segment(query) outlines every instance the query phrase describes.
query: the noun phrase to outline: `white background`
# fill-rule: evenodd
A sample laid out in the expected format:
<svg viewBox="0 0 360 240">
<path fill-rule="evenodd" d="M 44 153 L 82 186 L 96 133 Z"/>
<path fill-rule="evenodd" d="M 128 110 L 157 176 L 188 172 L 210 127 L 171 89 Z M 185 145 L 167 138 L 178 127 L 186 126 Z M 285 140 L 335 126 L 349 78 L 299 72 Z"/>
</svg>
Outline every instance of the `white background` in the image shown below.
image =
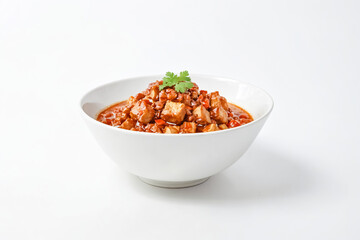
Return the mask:
<svg viewBox="0 0 360 240">
<path fill-rule="evenodd" d="M 148 1 L 20 1 L 0 0 L 0 240 L 25 239 L 291 239 L 360 239 L 360 105 L 360 32 L 359 1 Z M 190 72 L 227 76 L 249 82 L 264 88 L 275 98 L 275 109 L 250 150 L 233 166 L 201 185 L 189 189 L 173 190 L 156 188 L 146 185 L 117 167 L 99 148 L 80 118 L 78 101 L 86 90 L 103 83 L 131 76 L 186 70 Z"/>
</svg>

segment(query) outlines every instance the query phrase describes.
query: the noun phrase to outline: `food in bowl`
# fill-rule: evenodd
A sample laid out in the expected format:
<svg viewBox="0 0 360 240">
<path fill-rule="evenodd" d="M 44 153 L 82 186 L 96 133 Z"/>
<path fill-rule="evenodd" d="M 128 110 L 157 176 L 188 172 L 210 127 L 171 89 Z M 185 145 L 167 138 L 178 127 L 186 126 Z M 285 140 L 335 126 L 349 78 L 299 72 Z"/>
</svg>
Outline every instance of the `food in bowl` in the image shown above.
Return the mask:
<svg viewBox="0 0 360 240">
<path fill-rule="evenodd" d="M 163 79 L 150 83 L 147 89 L 131 97 L 127 100 L 113 104 L 101 111 L 97 116 L 98 121 L 111 126 L 134 131 L 158 133 L 175 134 L 210 132 L 241 126 L 254 120 L 251 114 L 242 108 L 234 104 L 228 103 L 225 97 L 221 96 L 218 91 L 209 93 L 204 90 L 200 90 L 197 84 L 191 81 L 188 71 L 184 71 L 177 75 L 171 72 L 167 72 Z"/>
<path fill-rule="evenodd" d="M 102 109 L 131 95 L 135 95 L 142 88 L 157 79 L 162 79 L 163 75 L 152 75 L 122 79 L 101 85 L 86 92 L 81 99 L 79 109 L 83 119 L 99 145 L 103 150 L 105 154 L 124 170 L 137 176 L 143 181 L 155 186 L 174 188 L 194 186 L 205 181 L 210 177 L 222 171 L 238 161 L 251 145 L 267 120 L 273 108 L 273 101 L 270 95 L 260 88 L 241 80 L 207 75 L 192 74 L 191 79 L 204 89 L 209 89 L 211 93 L 217 90 L 231 102 L 248 110 L 254 120 L 247 124 L 226 130 L 206 133 L 184 134 L 158 134 L 127 130 L 107 125 L 96 120 L 98 114 Z"/>
</svg>

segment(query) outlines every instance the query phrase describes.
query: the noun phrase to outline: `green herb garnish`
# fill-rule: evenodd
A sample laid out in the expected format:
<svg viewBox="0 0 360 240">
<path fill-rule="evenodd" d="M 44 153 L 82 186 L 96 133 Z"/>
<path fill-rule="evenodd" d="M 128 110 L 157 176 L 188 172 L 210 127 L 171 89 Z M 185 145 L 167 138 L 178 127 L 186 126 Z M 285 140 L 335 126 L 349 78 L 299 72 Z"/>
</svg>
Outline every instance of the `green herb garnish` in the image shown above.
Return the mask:
<svg viewBox="0 0 360 240">
<path fill-rule="evenodd" d="M 163 78 L 163 84 L 159 86 L 159 89 L 160 91 L 167 87 L 171 87 L 175 86 L 175 91 L 183 93 L 190 89 L 194 86 L 190 79 L 188 71 L 182 71 L 184 72 L 180 72 L 179 76 L 178 76 L 172 72 L 167 72 L 166 74 Z"/>
</svg>

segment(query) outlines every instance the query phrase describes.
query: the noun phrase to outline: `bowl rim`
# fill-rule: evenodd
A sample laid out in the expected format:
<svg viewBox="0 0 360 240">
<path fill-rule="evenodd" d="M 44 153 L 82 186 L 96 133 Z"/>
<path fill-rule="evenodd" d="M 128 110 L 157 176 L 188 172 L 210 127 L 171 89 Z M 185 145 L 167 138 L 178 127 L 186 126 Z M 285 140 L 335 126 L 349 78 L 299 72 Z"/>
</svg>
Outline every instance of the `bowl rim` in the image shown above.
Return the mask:
<svg viewBox="0 0 360 240">
<path fill-rule="evenodd" d="M 198 133 L 176 134 L 170 134 L 142 132 L 128 130 L 115 127 L 102 123 L 91 117 L 85 112 L 83 108 L 83 104 L 84 98 L 92 92 L 104 87 L 124 81 L 130 81 L 135 79 L 144 78 L 161 78 L 164 74 L 153 74 L 151 75 L 144 75 L 140 76 L 128 77 L 113 81 L 102 84 L 96 87 L 86 91 L 82 96 L 79 102 L 81 115 L 86 119 L 88 119 L 98 126 L 103 127 L 126 134 L 145 136 L 170 137 L 193 137 L 211 135 L 220 134 L 224 134 L 231 131 L 236 131 L 251 126 L 265 118 L 272 112 L 274 105 L 274 101 L 272 97 L 268 92 L 261 88 L 253 84 L 240 80 L 235 80 L 234 78 L 226 77 L 204 74 L 191 74 L 191 76 L 198 77 L 206 77 L 218 80 L 219 81 L 223 81 L 237 83 L 241 83 L 258 89 L 262 92 L 269 97 L 271 106 L 270 107 L 265 114 L 251 122 L 238 127 L 226 129 L 225 130 L 208 132 L 204 133 Z"/>
</svg>

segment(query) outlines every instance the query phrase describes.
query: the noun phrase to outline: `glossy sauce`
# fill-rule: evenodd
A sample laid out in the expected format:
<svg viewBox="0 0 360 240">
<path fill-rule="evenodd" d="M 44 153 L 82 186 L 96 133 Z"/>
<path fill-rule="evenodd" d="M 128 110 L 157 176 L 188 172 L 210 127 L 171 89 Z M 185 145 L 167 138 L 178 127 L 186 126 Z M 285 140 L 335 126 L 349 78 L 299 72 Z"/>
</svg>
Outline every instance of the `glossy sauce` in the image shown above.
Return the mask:
<svg viewBox="0 0 360 240">
<path fill-rule="evenodd" d="M 96 117 L 97 121 L 99 121 L 108 125 L 116 127 L 120 127 L 121 123 L 116 120 L 117 114 L 121 113 L 123 107 L 127 105 L 127 100 L 126 100 L 111 105 L 102 110 Z M 229 117 L 233 117 L 237 120 L 231 120 L 226 124 L 228 128 L 232 128 L 236 127 L 241 126 L 250 122 L 253 121 L 253 118 L 250 113 L 249 113 L 244 109 L 234 104 L 230 103 L 228 103 L 229 107 Z M 205 126 L 198 124 L 197 128 L 197 132 L 202 132 L 202 130 Z M 173 125 L 177 125 L 175 124 L 170 122 L 166 122 L 166 125 L 170 126 Z"/>
</svg>

